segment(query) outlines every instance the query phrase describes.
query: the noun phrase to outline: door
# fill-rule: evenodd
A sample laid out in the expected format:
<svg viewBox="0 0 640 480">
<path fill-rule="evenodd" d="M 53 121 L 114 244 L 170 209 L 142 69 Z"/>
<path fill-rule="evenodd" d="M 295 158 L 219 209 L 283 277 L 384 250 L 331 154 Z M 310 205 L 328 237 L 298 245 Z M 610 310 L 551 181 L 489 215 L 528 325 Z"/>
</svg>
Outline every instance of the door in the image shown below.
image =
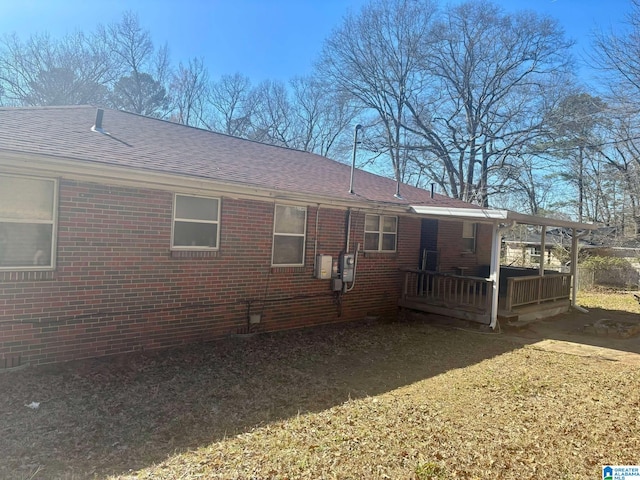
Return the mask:
<svg viewBox="0 0 640 480">
<path fill-rule="evenodd" d="M 418 268 L 424 270 L 433 271 L 437 271 L 438 267 L 437 236 L 438 238 L 438 220 L 430 219 L 422 219 L 421 222 L 420 261 Z"/>
<path fill-rule="evenodd" d="M 438 233 L 438 221 L 431 219 L 421 219 L 421 226 L 420 255 L 420 261 L 418 267 L 420 270 L 437 271 L 438 267 L 437 237 Z M 433 285 L 433 277 L 426 275 L 420 275 L 418 283 L 418 292 L 431 292 Z"/>
</svg>

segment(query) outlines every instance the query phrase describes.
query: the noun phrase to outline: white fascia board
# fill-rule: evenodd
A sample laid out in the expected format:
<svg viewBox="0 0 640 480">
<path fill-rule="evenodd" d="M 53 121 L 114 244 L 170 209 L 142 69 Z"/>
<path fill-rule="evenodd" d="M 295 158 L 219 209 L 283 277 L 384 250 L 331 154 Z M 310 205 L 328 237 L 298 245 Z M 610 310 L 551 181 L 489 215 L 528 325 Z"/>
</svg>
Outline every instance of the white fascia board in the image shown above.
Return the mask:
<svg viewBox="0 0 640 480">
<path fill-rule="evenodd" d="M 411 206 L 411 211 L 420 215 L 444 217 L 451 217 L 459 219 L 465 219 L 480 222 L 493 223 L 502 220 L 506 221 L 508 218 L 508 212 L 504 210 L 481 209 L 458 207 L 445 207 L 423 206 Z"/>
<path fill-rule="evenodd" d="M 527 225 L 536 225 L 552 227 L 557 227 L 574 228 L 580 230 L 592 230 L 597 228 L 597 225 L 566 220 L 523 214 L 507 210 L 487 209 L 480 209 L 453 207 L 415 206 L 411 206 L 410 210 L 414 213 L 427 216 L 448 217 L 465 220 L 472 220 L 476 222 L 492 223 L 497 221 L 512 222 Z"/>
<path fill-rule="evenodd" d="M 278 201 L 294 204 L 319 205 L 340 209 L 356 208 L 373 213 L 379 213 L 399 215 L 407 214 L 406 204 L 385 203 L 376 201 L 370 201 L 356 197 L 353 201 L 318 195 L 312 195 L 299 192 L 292 192 L 237 182 L 231 182 L 199 177 L 185 176 L 168 173 L 80 160 L 72 158 L 0 150 L 0 169 L 7 173 L 27 175 L 39 175 L 54 178 L 63 178 L 84 181 L 104 182 L 111 185 L 157 189 L 174 193 L 205 195 L 215 194 L 229 197 L 273 202 Z"/>
<path fill-rule="evenodd" d="M 598 228 L 598 226 L 594 224 L 577 222 L 568 220 L 558 219 L 547 217 L 542 217 L 518 213 L 509 211 L 509 218 L 519 224 L 538 225 L 542 226 L 555 227 L 574 228 L 578 230 L 593 230 Z"/>
</svg>

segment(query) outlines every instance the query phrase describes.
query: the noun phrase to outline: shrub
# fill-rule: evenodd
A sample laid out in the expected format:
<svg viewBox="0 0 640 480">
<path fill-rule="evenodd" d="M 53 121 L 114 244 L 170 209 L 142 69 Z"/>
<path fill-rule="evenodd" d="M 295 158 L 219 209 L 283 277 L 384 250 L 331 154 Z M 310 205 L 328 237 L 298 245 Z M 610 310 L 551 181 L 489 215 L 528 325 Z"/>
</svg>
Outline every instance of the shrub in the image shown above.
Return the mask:
<svg viewBox="0 0 640 480">
<path fill-rule="evenodd" d="M 580 269 L 587 272 L 592 279 L 593 285 L 611 286 L 616 287 L 626 288 L 638 286 L 640 275 L 630 262 L 623 258 L 606 256 L 591 256 L 583 261 L 580 266 Z"/>
</svg>

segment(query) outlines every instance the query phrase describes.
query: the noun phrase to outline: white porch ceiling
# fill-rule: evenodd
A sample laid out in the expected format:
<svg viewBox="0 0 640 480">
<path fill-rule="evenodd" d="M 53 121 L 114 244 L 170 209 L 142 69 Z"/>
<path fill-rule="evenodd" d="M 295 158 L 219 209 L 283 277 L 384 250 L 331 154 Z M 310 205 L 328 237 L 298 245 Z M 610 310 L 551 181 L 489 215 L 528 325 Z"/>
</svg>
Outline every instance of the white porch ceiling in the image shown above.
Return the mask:
<svg viewBox="0 0 640 480">
<path fill-rule="evenodd" d="M 593 230 L 597 228 L 595 224 L 578 222 L 560 219 L 523 214 L 507 210 L 490 209 L 482 208 L 467 208 L 439 207 L 419 205 L 411 205 L 410 211 L 419 215 L 438 218 L 445 217 L 460 220 L 474 221 L 480 223 L 516 223 L 530 225 L 537 225 L 551 227 L 555 227 L 574 228 L 580 230 Z"/>
</svg>

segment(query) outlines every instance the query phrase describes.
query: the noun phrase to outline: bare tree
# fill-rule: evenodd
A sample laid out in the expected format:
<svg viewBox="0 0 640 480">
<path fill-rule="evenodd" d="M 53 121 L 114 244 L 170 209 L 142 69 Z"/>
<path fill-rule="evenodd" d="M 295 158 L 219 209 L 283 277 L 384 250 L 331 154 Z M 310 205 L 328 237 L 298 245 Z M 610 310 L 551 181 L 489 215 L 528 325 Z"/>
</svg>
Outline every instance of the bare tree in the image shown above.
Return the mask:
<svg viewBox="0 0 640 480">
<path fill-rule="evenodd" d="M 412 116 L 411 131 L 421 136 L 429 161 L 437 160 L 437 165 L 446 171 L 448 184 L 441 186 L 454 197 L 488 206 L 490 181 L 501 178 L 495 173 L 517 161 L 522 152 L 544 133 L 544 112 L 556 99 L 548 97 L 564 90 L 571 65 L 568 50 L 570 42 L 566 41 L 556 21 L 530 12 L 506 14 L 496 6 L 486 1 L 470 1 L 448 9 L 432 31 L 433 40 L 424 52 L 422 65 L 434 81 L 406 102 Z"/>
<path fill-rule="evenodd" d="M 574 185 L 577 191 L 577 199 L 576 203 L 579 222 L 585 218 L 585 207 L 587 200 L 587 189 L 589 184 L 599 183 L 596 160 L 598 153 L 597 145 L 603 143 L 600 134 L 607 121 L 605 113 L 606 105 L 601 98 L 592 96 L 582 91 L 568 96 L 560 102 L 557 107 L 547 115 L 547 120 L 552 148 L 550 155 L 563 161 L 560 170 L 562 176 L 569 184 Z M 589 165 L 593 167 L 590 176 L 588 169 Z M 592 216 L 589 220 L 598 220 Z M 600 200 L 594 197 L 596 203 Z"/>
<path fill-rule="evenodd" d="M 317 153 L 324 156 L 345 157 L 345 150 L 351 151 L 352 147 L 351 132 L 350 127 L 359 111 L 345 94 L 334 89 L 331 85 L 317 77 L 297 77 L 290 82 L 291 107 L 293 112 L 293 128 L 295 132 L 295 140 L 292 146 L 301 150 Z"/>
<path fill-rule="evenodd" d="M 383 148 L 388 153 L 396 179 L 402 180 L 414 173 L 439 183 L 442 191 L 457 198 L 487 205 L 492 183 L 507 178 L 498 174 L 502 167 L 514 164 L 522 152 L 544 132 L 544 112 L 558 97 L 571 73 L 570 42 L 566 41 L 556 21 L 530 12 L 507 14 L 488 1 L 472 1 L 448 7 L 438 16 L 432 2 L 413 0 L 379 0 L 364 7 L 358 15 L 349 15 L 326 42 L 319 64 L 320 71 L 378 117 L 371 121 L 385 138 Z"/>
<path fill-rule="evenodd" d="M 26 41 L 22 41 L 14 34 L 4 36 L 0 42 L 0 90 L 2 103 L 13 105 L 59 105 L 95 103 L 102 104 L 107 96 L 109 87 L 116 77 L 118 69 L 104 44 L 104 38 L 99 34 L 86 35 L 80 32 L 63 37 L 60 41 L 55 41 L 45 34 L 31 36 Z"/>
<path fill-rule="evenodd" d="M 209 96 L 209 82 L 208 71 L 204 65 L 203 59 L 194 59 L 188 61 L 187 66 L 180 62 L 176 71 L 172 76 L 171 85 L 171 94 L 174 111 L 174 120 L 180 123 L 191 126 L 202 127 L 206 126 L 205 118 L 206 106 Z"/>
<path fill-rule="evenodd" d="M 87 34 L 80 32 L 55 40 L 46 34 L 34 35 L 22 42 L 15 34 L 4 36 L 0 41 L 0 79 L 2 103 L 12 105 L 41 105 L 94 104 L 107 105 L 151 116 L 165 116 L 168 112 L 169 104 L 166 87 L 166 81 L 170 72 L 167 47 L 155 49 L 148 31 L 143 30 L 135 13 L 126 12 L 120 21 L 107 27 L 98 26 L 93 33 Z"/>
<path fill-rule="evenodd" d="M 613 170 L 612 180 L 622 191 L 622 200 L 616 202 L 616 216 L 621 222 L 624 231 L 625 224 L 624 217 L 632 219 L 634 226 L 634 235 L 640 239 L 640 128 L 638 127 L 640 119 L 635 112 L 627 112 L 626 116 L 620 108 L 616 115 L 612 115 L 609 132 L 611 140 L 598 146 L 600 153 L 609 169 Z"/>
<path fill-rule="evenodd" d="M 359 14 L 349 14 L 338 28 L 334 30 L 325 43 L 318 65 L 319 74 L 356 99 L 362 108 L 375 114 L 373 121 L 380 129 L 384 144 L 379 147 L 384 148 L 392 165 L 394 176 L 397 181 L 403 181 L 406 173 L 406 156 L 403 151 L 404 143 L 403 124 L 408 116 L 406 105 L 410 98 L 415 97 L 424 86 L 425 72 L 420 64 L 424 46 L 429 44 L 430 27 L 436 8 L 431 0 L 378 0 L 363 7 Z"/>
<path fill-rule="evenodd" d="M 218 118 L 226 133 L 239 135 L 261 142 L 327 155 L 335 153 L 340 155 L 346 130 L 353 123 L 357 110 L 341 92 L 337 92 L 327 83 L 320 80 L 316 77 L 295 78 L 288 85 L 282 82 L 264 81 L 254 88 L 250 88 L 250 83 L 243 77 L 236 75 L 223 77 L 221 81 L 213 84 L 211 99 L 216 111 L 220 114 Z"/>
<path fill-rule="evenodd" d="M 593 53 L 590 58 L 593 65 L 600 68 L 605 74 L 605 82 L 616 95 L 624 97 L 631 95 L 637 96 L 640 89 L 640 0 L 630 0 L 631 9 L 622 28 L 615 28 L 608 32 L 601 32 L 594 35 L 593 40 Z"/>
<path fill-rule="evenodd" d="M 255 91 L 255 101 L 252 119 L 252 127 L 250 138 L 257 141 L 286 147 L 295 148 L 296 134 L 294 127 L 294 111 L 288 95 L 287 86 L 281 82 L 267 80 L 258 85 Z"/>
<path fill-rule="evenodd" d="M 235 136 L 248 137 L 251 130 L 252 118 L 256 102 L 256 95 L 248 77 L 238 73 L 231 75 L 224 75 L 217 81 L 212 82 L 209 87 L 208 108 L 208 115 L 206 125 L 208 129 Z"/>
<path fill-rule="evenodd" d="M 497 176 L 501 177 L 499 183 L 504 187 L 494 193 L 496 203 L 504 207 L 535 215 L 545 216 L 549 214 L 553 205 L 561 196 L 561 190 L 557 188 L 557 176 L 553 160 L 545 157 L 530 153 L 522 153 L 517 164 L 507 164 L 497 172 Z"/>
<path fill-rule="evenodd" d="M 636 237 L 640 238 L 640 131 L 638 127 L 640 119 L 640 103 L 638 99 L 640 92 L 640 0 L 630 0 L 631 8 L 622 27 L 617 27 L 608 32 L 601 32 L 594 36 L 594 47 L 591 59 L 593 63 L 603 74 L 602 81 L 611 93 L 608 103 L 610 108 L 607 114 L 611 121 L 607 134 L 608 141 L 599 146 L 599 151 L 604 157 L 609 168 L 615 172 L 614 180 L 621 188 L 623 201 L 616 201 L 616 210 L 622 210 L 615 215 L 616 218 L 631 217 L 634 223 L 634 230 Z"/>
<path fill-rule="evenodd" d="M 166 46 L 156 51 L 152 42 L 150 33 L 141 27 L 137 14 L 129 11 L 124 13 L 120 21 L 109 26 L 106 30 L 106 37 L 112 55 L 122 67 L 124 73 L 114 85 L 111 100 L 114 107 L 146 115 L 160 117 L 167 115 L 169 108 L 169 101 L 165 85 L 168 73 L 168 50 Z"/>
</svg>

